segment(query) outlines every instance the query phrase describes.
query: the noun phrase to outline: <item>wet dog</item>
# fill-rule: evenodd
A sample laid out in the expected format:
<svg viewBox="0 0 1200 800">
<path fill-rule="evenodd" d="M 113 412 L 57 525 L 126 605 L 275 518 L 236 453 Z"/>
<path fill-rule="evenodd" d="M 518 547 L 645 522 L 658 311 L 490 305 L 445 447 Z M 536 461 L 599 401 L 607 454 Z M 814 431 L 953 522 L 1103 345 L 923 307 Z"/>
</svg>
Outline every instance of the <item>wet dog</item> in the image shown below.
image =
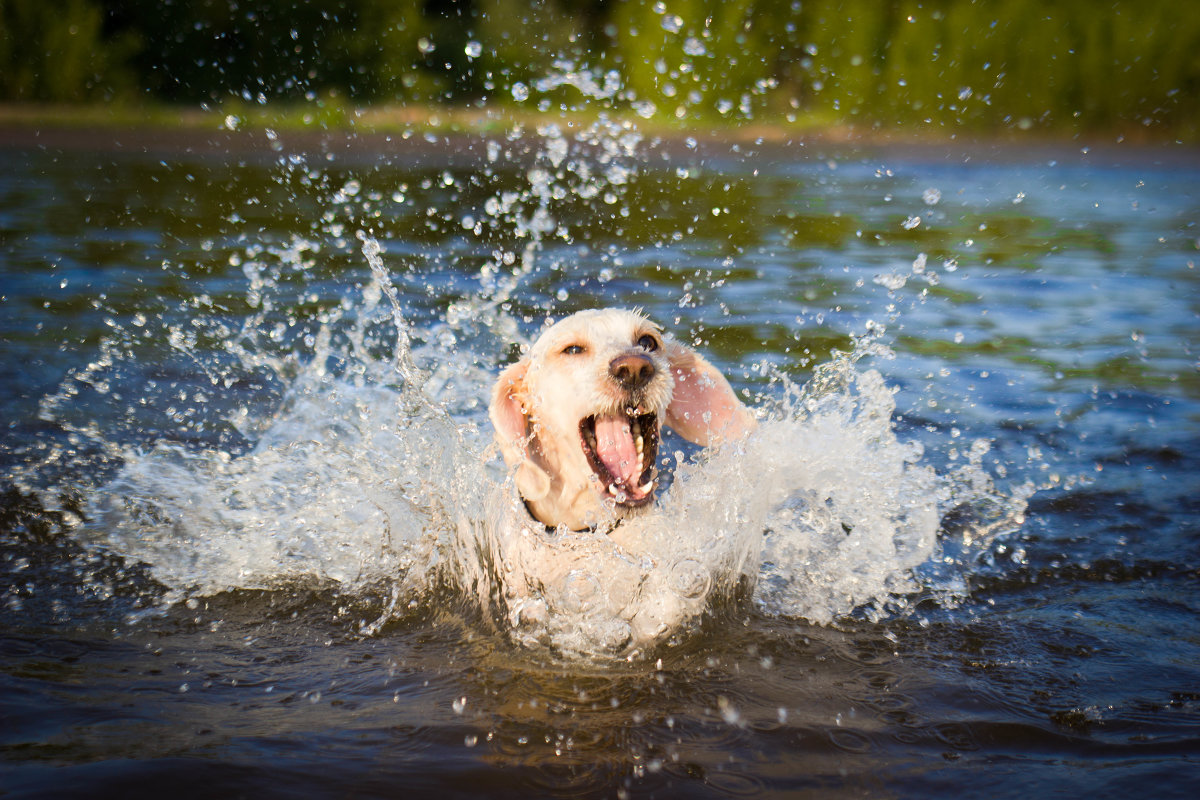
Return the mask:
<svg viewBox="0 0 1200 800">
<path fill-rule="evenodd" d="M 702 447 L 739 439 L 756 427 L 752 413 L 738 400 L 726 379 L 698 353 L 674 340 L 639 312 L 606 309 L 579 312 L 558 322 L 542 333 L 524 358 L 504 370 L 494 387 L 489 411 L 497 442 L 518 491 L 494 527 L 491 559 L 499 570 L 507 616 L 514 627 L 536 628 L 559 610 L 600 625 L 589 634 L 606 640 L 605 649 L 647 645 L 702 608 L 712 582 L 700 562 L 690 558 L 659 564 L 650 527 L 637 523 L 656 500 L 658 451 L 664 426 Z"/>
<path fill-rule="evenodd" d="M 656 457 L 662 428 L 665 424 L 690 441 L 705 446 L 744 435 L 755 426 L 752 414 L 739 402 L 726 379 L 699 354 L 665 336 L 659 327 L 636 312 L 609 309 L 578 312 L 545 330 L 524 358 L 500 374 L 489 409 L 498 444 L 531 514 L 544 525 L 579 530 L 594 528 L 603 518 L 628 516 L 653 502 L 656 485 Z"/>
</svg>

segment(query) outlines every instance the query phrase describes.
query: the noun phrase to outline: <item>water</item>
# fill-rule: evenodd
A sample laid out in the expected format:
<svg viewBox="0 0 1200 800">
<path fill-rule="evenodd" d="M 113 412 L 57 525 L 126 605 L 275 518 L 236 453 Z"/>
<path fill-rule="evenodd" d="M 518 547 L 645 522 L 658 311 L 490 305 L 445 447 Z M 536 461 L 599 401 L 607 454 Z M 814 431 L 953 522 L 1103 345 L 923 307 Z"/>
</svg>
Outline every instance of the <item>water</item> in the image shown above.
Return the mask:
<svg viewBox="0 0 1200 800">
<path fill-rule="evenodd" d="M 1200 656 L 1196 482 L 1200 403 L 1196 261 L 1200 258 L 1200 160 L 1180 149 L 855 148 L 746 139 L 657 139 L 602 117 L 592 124 L 506 131 L 491 138 L 424 134 L 344 140 L 231 132 L 177 143 L 76 136 L 0 150 L 5 495 L 0 516 L 4 788 L 15 796 L 124 793 L 390 795 L 401 789 L 465 795 L 715 796 L 781 793 L 1014 796 L 1055 791 L 1123 795 L 1151 780 L 1163 796 L 1190 796 L 1199 784 Z M 653 646 L 631 650 L 593 610 L 608 586 L 601 568 L 547 594 L 551 614 L 528 631 L 509 627 L 497 566 L 481 554 L 506 479 L 485 416 L 490 383 L 551 318 L 603 304 L 639 308 L 710 357 L 757 412 L 761 428 L 744 446 L 708 453 L 668 437 L 668 486 L 654 515 L 654 579 L 697 574 L 716 589 L 703 609 Z"/>
</svg>

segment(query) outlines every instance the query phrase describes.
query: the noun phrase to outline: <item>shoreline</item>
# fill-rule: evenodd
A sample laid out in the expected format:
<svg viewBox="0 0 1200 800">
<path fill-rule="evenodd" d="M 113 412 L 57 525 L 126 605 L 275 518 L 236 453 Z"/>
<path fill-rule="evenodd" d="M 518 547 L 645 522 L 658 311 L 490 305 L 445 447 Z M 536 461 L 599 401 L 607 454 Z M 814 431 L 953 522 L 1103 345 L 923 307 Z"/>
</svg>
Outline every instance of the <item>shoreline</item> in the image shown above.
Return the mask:
<svg viewBox="0 0 1200 800">
<path fill-rule="evenodd" d="M 402 158 L 438 155 L 479 157 L 475 146 L 522 131 L 521 136 L 535 135 L 539 126 L 554 124 L 566 129 L 585 128 L 601 118 L 599 114 L 515 112 L 504 108 L 370 108 L 355 110 L 340 120 L 313 122 L 293 109 L 262 109 L 222 111 L 172 107 L 26 106 L 0 104 L 0 150 L 38 149 L 59 151 L 269 158 L 284 153 L 326 153 L 353 159 L 384 153 Z M 973 131 L 866 129 L 816 122 L 697 123 L 695 129 L 629 115 L 609 115 L 613 123 L 635 131 L 668 157 L 794 158 L 798 152 L 816 157 L 825 153 L 884 153 L 939 160 L 974 158 L 1027 161 L 1041 153 L 1050 158 L 1112 162 L 1163 162 L 1200 165 L 1200 143 L 1147 135 L 1127 136 L 1119 134 L 1057 135 L 1042 131 L 1007 130 L 988 135 Z"/>
</svg>

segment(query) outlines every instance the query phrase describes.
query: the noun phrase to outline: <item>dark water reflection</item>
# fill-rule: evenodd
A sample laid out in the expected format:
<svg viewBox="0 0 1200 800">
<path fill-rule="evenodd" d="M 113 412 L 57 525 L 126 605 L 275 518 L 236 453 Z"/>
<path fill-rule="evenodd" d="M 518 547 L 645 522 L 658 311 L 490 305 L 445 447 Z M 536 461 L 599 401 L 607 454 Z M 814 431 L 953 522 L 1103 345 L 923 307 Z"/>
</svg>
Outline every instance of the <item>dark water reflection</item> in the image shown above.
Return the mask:
<svg viewBox="0 0 1200 800">
<path fill-rule="evenodd" d="M 378 617 L 381 600 L 310 587 L 225 593 L 143 618 L 157 596 L 150 571 L 86 549 L 58 523 L 110 477 L 119 459 L 69 429 L 93 425 L 115 444 L 148 446 L 162 439 L 239 454 L 249 444 L 225 419 L 237 405 L 276 403 L 284 390 L 276 376 L 231 365 L 221 335 L 253 310 L 237 255 L 311 236 L 327 244 L 303 271 L 278 267 L 272 285 L 296 297 L 263 317 L 287 323 L 257 346 L 288 351 L 369 274 L 352 231 L 368 227 L 385 245 L 417 336 L 429 335 L 449 304 L 478 295 L 477 272 L 493 251 L 521 245 L 511 227 L 485 220 L 478 209 L 520 178 L 517 169 L 481 170 L 483 147 L 395 146 L 287 169 L 259 156 L 141 155 L 83 148 L 0 150 L 0 406 L 5 418 L 0 464 L 25 489 L 41 481 L 42 500 L 7 486 L 0 515 L 0 774 L 10 796 L 177 795 L 366 796 L 437 792 L 446 796 L 751 796 L 791 792 L 838 796 L 1023 796 L 1032 794 L 1192 796 L 1200 781 L 1200 504 L 1195 491 L 1200 465 L 1199 169 L 1193 155 L 1171 152 L 917 152 L 672 144 L 642 165 L 616 204 L 568 192 L 550 206 L 569 236 L 545 241 L 538 269 L 511 300 L 514 315 L 534 319 L 604 302 L 642 306 L 708 351 L 741 390 L 772 392 L 760 363 L 800 379 L 871 321 L 884 325 L 896 358 L 873 363 L 899 391 L 897 428 L 926 445 L 927 462 L 948 469 L 972 438 L 991 439 L 994 466 L 1040 485 L 1021 530 L 989 547 L 967 572 L 957 603 L 927 601 L 881 623 L 849 618 L 829 628 L 763 614 L 747 604 L 717 612 L 701 632 L 641 663 L 579 664 L 513 648 L 449 592 L 428 598 L 369 638 L 354 636 L 357 620 Z M 105 390 L 89 387 L 48 421 L 38 404 L 113 340 L 114 323 L 127 332 Z M 228 367 L 228 390 L 192 406 L 170 398 L 202 386 L 214 364 Z M 202 316 L 183 350 L 159 333 Z M 352 179 L 361 184 L 353 202 L 331 204 L 329 196 Z M 477 365 L 493 370 L 506 354 L 478 347 Z M 346 231 L 340 244 L 324 216 L 333 204 Z M 65 497 L 66 511 L 48 511 L 50 495 Z M 472 235 L 461 219 L 471 214 L 483 225 Z"/>
</svg>

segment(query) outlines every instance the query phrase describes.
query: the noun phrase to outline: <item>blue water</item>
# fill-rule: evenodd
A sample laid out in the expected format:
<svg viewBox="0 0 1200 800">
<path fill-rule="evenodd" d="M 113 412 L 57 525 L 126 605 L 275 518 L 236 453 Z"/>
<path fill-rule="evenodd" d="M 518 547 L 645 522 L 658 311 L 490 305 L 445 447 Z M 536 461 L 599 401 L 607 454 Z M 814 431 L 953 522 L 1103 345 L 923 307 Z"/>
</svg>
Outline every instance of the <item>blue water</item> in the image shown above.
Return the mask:
<svg viewBox="0 0 1200 800">
<path fill-rule="evenodd" d="M 1200 158 L 1182 147 L 851 147 L 799 142 L 636 140 L 610 154 L 570 138 L 565 162 L 535 134 L 487 142 L 466 136 L 281 141 L 251 134 L 166 142 L 101 133 L 0 148 L 0 407 L 4 414 L 0 517 L 0 783 L 10 796 L 380 796 L 412 791 L 450 796 L 981 796 L 1078 795 L 1191 797 L 1200 786 L 1200 280 Z M 488 382 L 548 318 L 599 305 L 637 306 L 706 353 L 767 420 L 823 395 L 808 382 L 825 364 L 882 376 L 885 395 L 856 401 L 853 385 L 828 388 L 835 405 L 890 413 L 882 454 L 909 452 L 936 488 L 937 542 L 917 566 L 813 538 L 807 562 L 764 561 L 753 588 L 653 652 L 631 660 L 583 658 L 521 645 L 456 586 L 453 568 L 418 546 L 448 518 L 478 513 L 479 493 L 458 479 L 486 457 Z M 897 482 L 865 474 L 830 489 L 841 504 L 923 500 Z M 873 444 L 850 422 L 832 432 L 839 449 Z M 362 243 L 379 242 L 382 272 L 373 272 Z M 778 464 L 802 440 L 762 448 Z M 884 577 L 841 592 L 871 566 Z M 755 479 L 723 490 L 756 495 Z"/>
</svg>

